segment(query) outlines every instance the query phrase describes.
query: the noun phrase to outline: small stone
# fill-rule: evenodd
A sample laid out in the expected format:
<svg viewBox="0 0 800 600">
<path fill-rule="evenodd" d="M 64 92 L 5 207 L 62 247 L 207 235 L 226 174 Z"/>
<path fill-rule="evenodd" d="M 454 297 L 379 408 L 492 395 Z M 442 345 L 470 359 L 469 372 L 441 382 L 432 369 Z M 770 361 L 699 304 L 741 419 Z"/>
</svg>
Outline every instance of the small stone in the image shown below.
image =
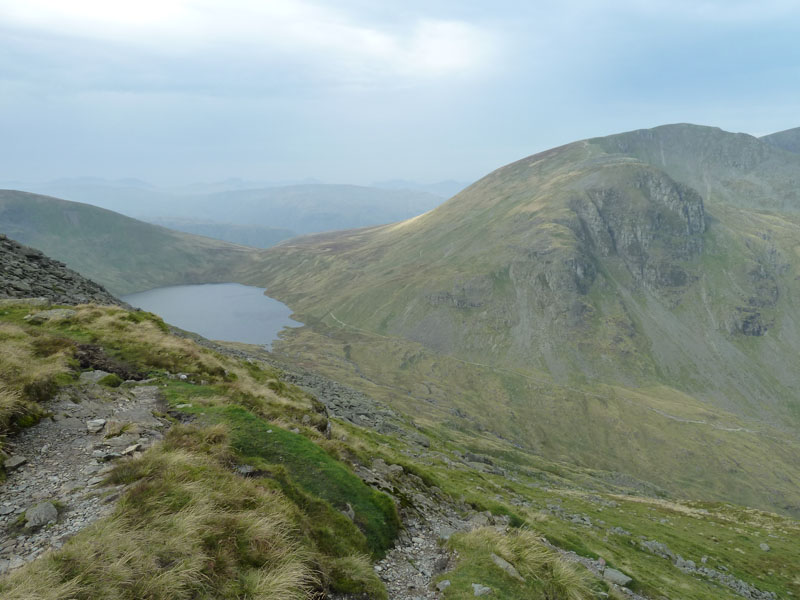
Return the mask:
<svg viewBox="0 0 800 600">
<path fill-rule="evenodd" d="M 441 592 L 448 588 L 451 584 L 450 580 L 442 580 L 436 585 L 436 589 Z"/>
<path fill-rule="evenodd" d="M 127 447 L 123 450 L 121 454 L 124 456 L 127 456 L 132 454 L 137 451 L 141 448 L 141 444 L 137 443 Z"/>
<path fill-rule="evenodd" d="M 24 456 L 20 455 L 16 455 L 9 458 L 4 462 L 4 466 L 7 471 L 15 470 L 27 462 L 27 460 Z"/>
<path fill-rule="evenodd" d="M 180 409 L 191 408 L 193 404 L 189 403 L 183 403 L 175 406 L 176 409 Z"/>
<path fill-rule="evenodd" d="M 56 521 L 58 517 L 58 512 L 55 506 L 50 502 L 42 502 L 28 509 L 25 514 L 26 524 L 27 528 L 36 528 Z"/>
<path fill-rule="evenodd" d="M 762 551 L 767 552 L 771 549 L 769 545 L 765 543 L 760 543 L 759 546 Z"/>
<path fill-rule="evenodd" d="M 15 511 L 15 507 L 7 505 L 4 505 L 0 506 L 0 516 L 5 516 L 11 514 Z"/>
<path fill-rule="evenodd" d="M 492 593 L 492 589 L 489 587 L 481 584 L 475 583 L 471 583 L 472 587 L 474 591 L 474 596 L 483 596 L 488 595 Z"/>
</svg>

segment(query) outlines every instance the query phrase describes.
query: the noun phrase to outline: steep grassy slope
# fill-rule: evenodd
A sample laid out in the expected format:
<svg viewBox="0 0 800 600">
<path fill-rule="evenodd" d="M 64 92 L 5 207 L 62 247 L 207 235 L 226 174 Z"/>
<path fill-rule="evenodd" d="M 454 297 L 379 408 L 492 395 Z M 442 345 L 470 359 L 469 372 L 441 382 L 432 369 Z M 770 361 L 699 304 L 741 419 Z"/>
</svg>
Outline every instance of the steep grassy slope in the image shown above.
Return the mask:
<svg viewBox="0 0 800 600">
<path fill-rule="evenodd" d="M 0 190 L 0 230 L 12 238 L 39 249 L 60 260 L 83 275 L 104 285 L 114 294 L 120 295 L 172 284 L 234 281 L 236 269 L 247 264 L 249 257 L 256 250 L 189 234 L 181 233 L 145 223 L 96 207 L 18 191 Z"/>
<path fill-rule="evenodd" d="M 414 382 L 418 365 L 435 363 L 441 372 L 425 377 L 443 390 L 439 400 L 528 449 L 556 457 L 636 474 L 678 493 L 689 491 L 708 498 L 730 498 L 796 512 L 800 507 L 797 435 L 800 415 L 794 392 L 800 382 L 794 359 L 800 350 L 800 316 L 797 312 L 800 224 L 797 218 L 800 158 L 749 136 L 703 127 L 677 125 L 575 143 L 518 161 L 485 177 L 434 211 L 396 225 L 296 239 L 272 249 L 250 275 L 293 308 L 319 334 L 334 337 L 332 352 L 347 354 L 350 371 L 403 395 Z M 325 339 L 303 339 L 289 335 L 283 351 L 318 356 Z M 367 336 L 356 346 L 350 338 L 355 334 Z M 422 406 L 426 393 L 410 394 Z"/>
<path fill-rule="evenodd" d="M 0 581 L 2 598 L 159 599 L 194 598 L 317 598 L 324 590 L 366 593 L 377 600 L 387 597 L 367 558 L 381 556 L 391 544 L 400 525 L 391 499 L 363 484 L 338 457 L 346 448 L 325 438 L 316 428 L 328 420 L 318 412 L 319 403 L 304 392 L 280 381 L 280 373 L 264 365 L 223 356 L 169 333 L 165 324 L 153 314 L 89 305 L 79 306 L 66 318 L 33 325 L 25 319 L 31 306 L 8 304 L 0 308 L 0 437 L 3 441 L 15 429 L 48 417 L 48 400 L 61 389 L 75 387 L 79 399 L 77 348 L 89 340 L 97 352 L 148 376 L 164 391 L 169 407 L 195 407 L 180 420 L 193 420 L 192 426 L 174 425 L 161 444 L 137 458 L 120 461 L 106 477 L 107 483 L 124 485 L 126 490 L 111 516 L 84 530 L 63 548 Z M 246 479 L 235 472 L 236 465 L 247 465 L 259 476 Z M 341 513 L 348 504 L 354 515 L 352 521 Z M 137 384 L 129 381 L 122 389 L 130 389 Z M 307 483 L 311 472 L 315 474 L 312 486 Z M 183 380 L 171 374 L 183 371 Z"/>
<path fill-rule="evenodd" d="M 18 361 L 10 367 L 0 361 L 0 378 L 19 400 L 27 394 L 23 381 L 52 381 L 52 391 L 80 386 L 73 348 L 89 340 L 109 355 L 148 375 L 164 392 L 168 413 L 176 422 L 163 441 L 137 458 L 121 459 L 107 476 L 107 483 L 126 486 L 112 514 L 71 538 L 66 544 L 0 580 L 0 595 L 10 599 L 111 598 L 160 600 L 190 598 L 317 599 L 325 592 L 349 593 L 364 599 L 383 600 L 387 595 L 369 560 L 381 555 L 398 531 L 393 509 L 385 495 L 366 486 L 351 470 L 381 458 L 394 467 L 391 488 L 405 478 L 418 482 L 416 492 L 401 499 L 411 512 L 426 496 L 456 507 L 467 519 L 489 510 L 498 524 L 511 521 L 513 528 L 485 527 L 454 535 L 447 544 L 460 555 L 439 578 L 452 581 L 445 598 L 473 597 L 471 583 L 477 580 L 494 588 L 496 596 L 516 600 L 535 598 L 626 598 L 573 561 L 565 561 L 559 551 L 572 550 L 594 565 L 603 561 L 634 578 L 628 587 L 650 597 L 735 600 L 742 588 L 763 599 L 800 594 L 796 576 L 798 523 L 791 519 L 730 505 L 670 501 L 636 494 L 630 478 L 551 461 L 524 452 L 487 431 L 422 428 L 431 443 L 425 448 L 405 433 L 386 435 L 334 419 L 329 440 L 321 432 L 327 421 L 314 397 L 280 380 L 283 374 L 254 355 L 230 357 L 169 334 L 155 314 L 81 305 L 70 318 L 31 325 L 24 317 L 35 308 L 19 304 L 0 307 L 0 357 Z M 16 413 L 30 418 L 14 426 L 30 426 L 34 416 L 46 417 L 47 397 L 26 397 Z M 490 559 L 493 553 L 515 564 L 526 582 L 509 577 Z M 241 465 L 252 469 L 247 479 L 236 472 Z M 352 508 L 353 521 L 340 512 Z"/>
</svg>

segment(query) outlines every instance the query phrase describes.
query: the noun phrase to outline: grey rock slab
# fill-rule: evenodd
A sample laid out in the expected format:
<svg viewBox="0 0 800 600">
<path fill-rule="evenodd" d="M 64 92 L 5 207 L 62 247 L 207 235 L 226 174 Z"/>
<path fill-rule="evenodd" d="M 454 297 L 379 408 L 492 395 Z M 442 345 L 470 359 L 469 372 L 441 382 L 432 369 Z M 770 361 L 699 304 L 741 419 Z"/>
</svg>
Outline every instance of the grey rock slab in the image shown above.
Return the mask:
<svg viewBox="0 0 800 600">
<path fill-rule="evenodd" d="M 496 554 L 492 553 L 491 558 L 495 565 L 496 565 L 505 572 L 511 577 L 521 582 L 525 582 L 525 580 L 513 565 L 501 557 Z"/>
<path fill-rule="evenodd" d="M 475 583 L 471 583 L 474 592 L 474 596 L 484 596 L 488 595 L 492 593 L 492 589 L 489 587 L 481 584 Z"/>
<path fill-rule="evenodd" d="M 603 578 L 612 583 L 622 586 L 626 586 L 633 580 L 631 578 L 620 571 L 616 569 L 607 567 L 603 572 Z"/>
<path fill-rule="evenodd" d="M 50 502 L 42 502 L 28 509 L 25 514 L 26 524 L 27 528 L 36 528 L 56 521 L 58 517 L 58 512 L 55 506 Z"/>
<path fill-rule="evenodd" d="M 451 584 L 450 580 L 442 580 L 436 585 L 436 589 L 441 592 L 448 588 Z"/>
<path fill-rule="evenodd" d="M 94 419 L 87 421 L 86 426 L 87 430 L 91 433 L 98 433 L 104 428 L 106 421 L 105 419 Z"/>
<path fill-rule="evenodd" d="M 4 462 L 4 466 L 7 471 L 14 470 L 18 468 L 27 462 L 27 460 L 24 456 L 20 455 L 16 455 L 11 457 Z"/>
</svg>

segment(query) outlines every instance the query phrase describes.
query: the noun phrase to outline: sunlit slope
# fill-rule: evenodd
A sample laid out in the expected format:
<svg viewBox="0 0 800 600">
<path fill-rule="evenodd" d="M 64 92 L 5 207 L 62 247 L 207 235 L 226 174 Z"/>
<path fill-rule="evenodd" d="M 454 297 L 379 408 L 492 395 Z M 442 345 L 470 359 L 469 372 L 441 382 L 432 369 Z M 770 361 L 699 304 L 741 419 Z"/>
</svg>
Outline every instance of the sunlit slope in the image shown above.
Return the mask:
<svg viewBox="0 0 800 600">
<path fill-rule="evenodd" d="M 97 207 L 19 191 L 0 190 L 0 231 L 63 262 L 83 275 L 106 286 L 109 290 L 118 295 L 174 284 L 226 281 L 236 281 L 236 270 L 245 265 L 256 250 L 199 236 L 174 231 L 146 223 Z"/>
<path fill-rule="evenodd" d="M 457 359 L 534 378 L 564 390 L 590 390 L 599 384 L 654 390 L 631 400 L 644 406 L 643 412 L 625 410 L 625 403 L 616 402 L 618 430 L 574 411 L 551 411 L 554 430 L 565 431 L 564 445 L 544 452 L 569 453 L 574 438 L 590 433 L 596 463 L 646 474 L 649 460 L 683 450 L 681 433 L 665 427 L 662 439 L 641 439 L 645 452 L 615 459 L 624 432 L 659 425 L 658 406 L 665 396 L 684 398 L 709 415 L 755 431 L 745 446 L 754 448 L 745 472 L 713 468 L 705 483 L 717 498 L 731 492 L 746 477 L 763 501 L 775 506 L 771 486 L 782 477 L 796 481 L 794 449 L 784 458 L 768 450 L 796 438 L 798 418 L 796 357 L 800 348 L 800 312 L 797 308 L 800 226 L 796 213 L 800 158 L 751 137 L 703 127 L 680 125 L 571 144 L 518 161 L 485 177 L 437 209 L 402 224 L 291 240 L 271 250 L 253 275 L 309 323 L 403 339 Z M 733 452 L 741 441 L 730 436 L 706 446 L 701 431 L 688 452 L 685 471 L 694 471 L 692 486 L 703 487 L 703 465 Z M 545 409 L 536 407 L 536 390 L 505 390 L 504 401 L 524 403 L 524 419 L 535 422 Z M 531 447 L 531 437 L 510 415 L 493 425 L 497 431 Z M 772 456 L 782 465 L 772 483 L 760 480 L 756 465 Z M 400 364 L 389 352 L 369 360 L 381 362 L 386 374 Z M 661 482 L 678 481 L 678 460 L 656 477 Z M 798 506 L 796 491 L 777 504 Z M 490 404 L 490 394 L 478 388 L 476 395 Z M 589 452 L 573 451 L 591 463 Z M 758 193 L 745 191 L 748 181 Z"/>
</svg>

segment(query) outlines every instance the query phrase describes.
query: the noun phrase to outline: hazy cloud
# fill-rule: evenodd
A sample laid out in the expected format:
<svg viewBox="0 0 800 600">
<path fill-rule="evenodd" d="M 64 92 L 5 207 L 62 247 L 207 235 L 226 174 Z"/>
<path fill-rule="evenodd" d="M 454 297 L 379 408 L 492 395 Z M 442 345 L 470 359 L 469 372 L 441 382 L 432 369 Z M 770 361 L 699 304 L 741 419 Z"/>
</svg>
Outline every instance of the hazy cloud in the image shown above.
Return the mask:
<svg viewBox="0 0 800 600">
<path fill-rule="evenodd" d="M 115 59 L 119 54 L 133 52 L 158 72 L 176 66 L 209 62 L 223 71 L 225 63 L 234 66 L 247 61 L 249 71 L 276 66 L 285 71 L 301 69 L 303 76 L 341 84 L 408 84 L 444 78 L 468 78 L 483 73 L 497 56 L 499 41 L 493 33 L 480 25 L 459 20 L 419 17 L 401 25 L 370 22 L 347 12 L 317 3 L 299 0 L 233 0 L 222 3 L 199 0 L 139 0 L 135 2 L 110 2 L 99 0 L 29 0 L 0 3 L 0 16 L 7 29 L 25 30 L 39 44 L 49 36 L 99 48 L 111 48 L 111 52 L 99 51 L 93 60 L 111 70 L 119 66 Z M 22 46 L 33 50 L 30 40 L 20 40 Z M 95 73 L 100 80 L 105 75 L 100 68 Z M 59 56 L 47 55 L 56 62 Z M 203 79 L 202 69 L 197 77 Z"/>
<path fill-rule="evenodd" d="M 0 0 L 0 129 L 6 142 L 0 148 L 0 179 L 43 179 L 76 175 L 129 176 L 176 182 L 234 176 L 281 180 L 317 177 L 326 181 L 363 183 L 384 179 L 474 179 L 503 164 L 540 150 L 577 139 L 671 122 L 688 121 L 762 134 L 799 125 L 800 4 L 792 1 L 691 0 L 535 0 L 407 0 L 395 2 L 333 0 Z"/>
</svg>

